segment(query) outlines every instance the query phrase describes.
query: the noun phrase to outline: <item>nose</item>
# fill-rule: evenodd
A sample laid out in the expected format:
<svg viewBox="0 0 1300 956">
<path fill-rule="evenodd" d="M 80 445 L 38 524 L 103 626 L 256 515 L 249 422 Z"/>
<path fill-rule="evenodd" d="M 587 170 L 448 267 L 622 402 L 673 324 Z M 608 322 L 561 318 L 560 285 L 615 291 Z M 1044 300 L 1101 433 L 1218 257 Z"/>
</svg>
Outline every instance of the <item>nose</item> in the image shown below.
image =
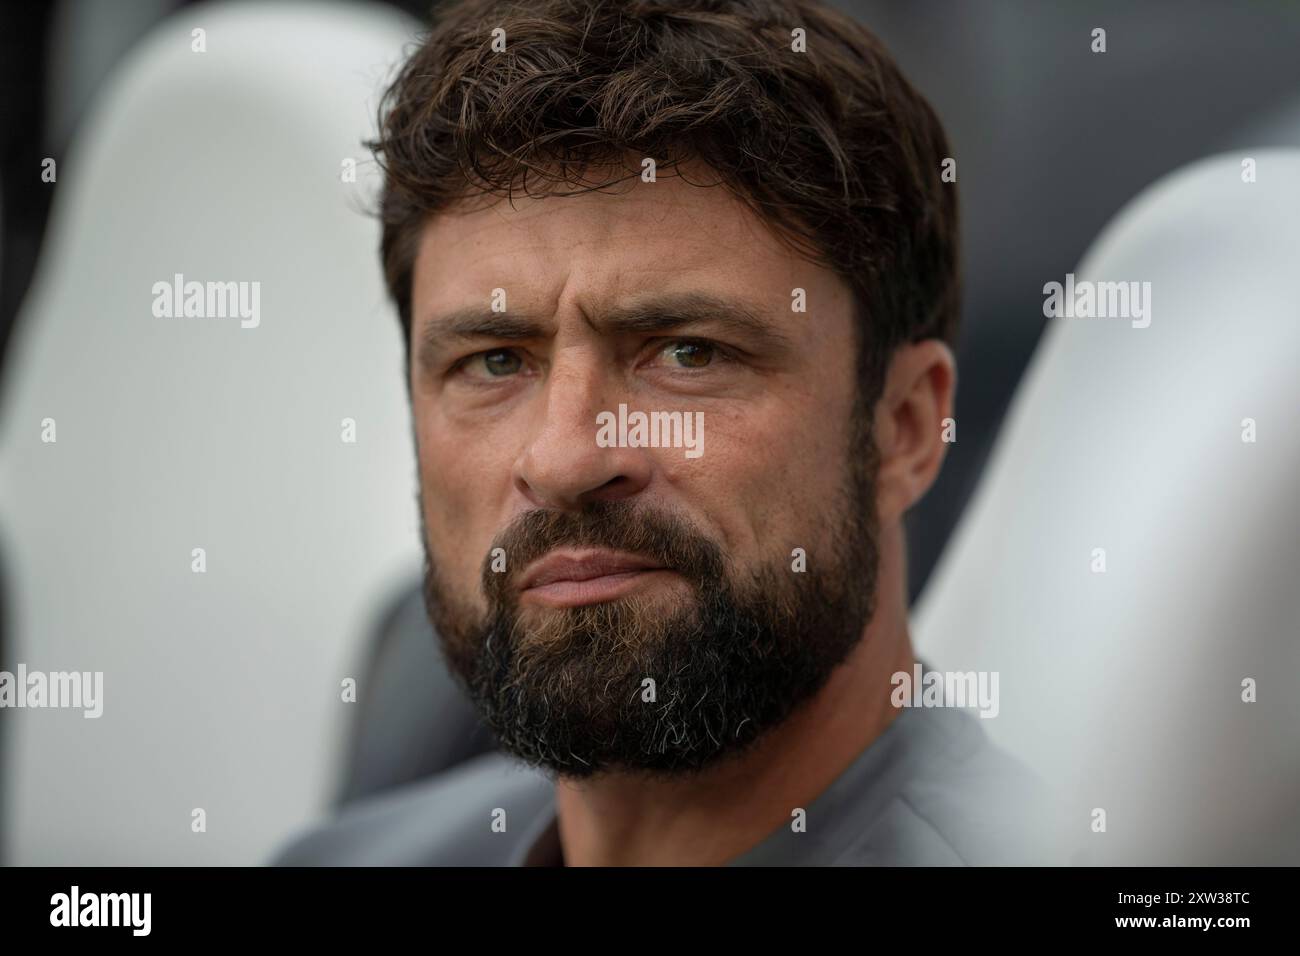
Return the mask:
<svg viewBox="0 0 1300 956">
<path fill-rule="evenodd" d="M 597 444 L 597 418 L 600 412 L 617 410 L 614 385 L 596 355 L 579 353 L 557 358 L 551 368 L 540 399 L 536 425 L 515 465 L 514 484 L 535 507 L 562 510 L 579 510 L 588 502 L 624 499 L 636 495 L 650 483 L 654 463 L 646 448 L 602 447 Z"/>
</svg>

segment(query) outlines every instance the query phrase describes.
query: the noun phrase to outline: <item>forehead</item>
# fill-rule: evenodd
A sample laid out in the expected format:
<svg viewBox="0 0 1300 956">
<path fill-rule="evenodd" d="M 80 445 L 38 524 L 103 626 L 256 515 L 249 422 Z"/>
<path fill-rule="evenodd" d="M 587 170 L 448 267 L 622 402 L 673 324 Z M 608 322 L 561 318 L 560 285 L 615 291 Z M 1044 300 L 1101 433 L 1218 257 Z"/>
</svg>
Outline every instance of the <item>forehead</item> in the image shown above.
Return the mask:
<svg viewBox="0 0 1300 956">
<path fill-rule="evenodd" d="M 834 273 L 796 254 L 744 203 L 722 186 L 691 185 L 708 180 L 667 175 L 652 183 L 635 178 L 608 190 L 568 196 L 482 200 L 433 216 L 423 227 L 413 274 L 413 305 L 417 318 L 439 308 L 482 301 L 499 288 L 536 306 L 557 306 L 564 295 L 583 297 L 592 308 L 616 307 L 620 299 L 646 292 L 701 291 L 766 304 L 775 312 L 788 311 L 794 288 L 804 288 L 809 299 L 825 306 L 847 300 L 847 289 Z"/>
</svg>

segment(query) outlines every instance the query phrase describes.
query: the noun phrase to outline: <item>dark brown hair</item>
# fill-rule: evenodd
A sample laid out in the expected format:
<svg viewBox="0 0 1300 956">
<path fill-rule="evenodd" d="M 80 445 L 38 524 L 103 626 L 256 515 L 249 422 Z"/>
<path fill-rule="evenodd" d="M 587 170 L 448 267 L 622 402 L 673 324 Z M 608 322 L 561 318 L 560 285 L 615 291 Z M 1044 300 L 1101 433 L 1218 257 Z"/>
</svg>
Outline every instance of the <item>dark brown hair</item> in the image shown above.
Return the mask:
<svg viewBox="0 0 1300 956">
<path fill-rule="evenodd" d="M 795 251 L 834 270 L 853 289 L 858 309 L 862 397 L 875 402 L 889 356 L 902 343 L 935 337 L 953 341 L 960 312 L 956 185 L 940 181 L 942 160 L 950 155 L 943 129 L 929 105 L 909 84 L 878 40 L 859 23 L 812 0 L 452 0 L 437 7 L 432 28 L 380 101 L 379 137 L 369 144 L 385 174 L 380 210 L 384 272 L 409 346 L 412 272 L 421 230 L 427 218 L 461 199 L 487 195 L 555 196 L 583 192 L 641 173 L 628 157 L 652 157 L 660 173 L 697 159 L 754 211 Z M 804 31 L 806 53 L 792 49 L 796 28 Z M 493 51 L 493 30 L 504 30 L 505 50 Z"/>
</svg>

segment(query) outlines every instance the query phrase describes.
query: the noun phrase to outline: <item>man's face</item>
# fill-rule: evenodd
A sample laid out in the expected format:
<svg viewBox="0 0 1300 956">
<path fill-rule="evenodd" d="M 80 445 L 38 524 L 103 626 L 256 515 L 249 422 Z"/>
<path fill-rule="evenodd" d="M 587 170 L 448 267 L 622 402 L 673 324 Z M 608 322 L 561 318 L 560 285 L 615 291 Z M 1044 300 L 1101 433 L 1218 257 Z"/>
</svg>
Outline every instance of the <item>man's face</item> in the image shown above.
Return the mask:
<svg viewBox="0 0 1300 956">
<path fill-rule="evenodd" d="M 851 295 L 838 276 L 791 253 L 730 193 L 669 178 L 620 186 L 616 192 L 483 204 L 434 217 L 425 228 L 414 271 L 410 376 L 427 559 L 425 595 L 450 665 L 505 750 L 572 777 L 614 769 L 667 773 L 703 768 L 746 747 L 816 693 L 860 638 L 872 610 L 876 563 L 872 443 L 858 399 Z M 630 413 L 676 412 L 703 429 L 694 455 L 685 447 L 634 447 L 636 432 L 617 433 L 620 404 Z M 800 289 L 808 310 L 793 310 Z"/>
</svg>

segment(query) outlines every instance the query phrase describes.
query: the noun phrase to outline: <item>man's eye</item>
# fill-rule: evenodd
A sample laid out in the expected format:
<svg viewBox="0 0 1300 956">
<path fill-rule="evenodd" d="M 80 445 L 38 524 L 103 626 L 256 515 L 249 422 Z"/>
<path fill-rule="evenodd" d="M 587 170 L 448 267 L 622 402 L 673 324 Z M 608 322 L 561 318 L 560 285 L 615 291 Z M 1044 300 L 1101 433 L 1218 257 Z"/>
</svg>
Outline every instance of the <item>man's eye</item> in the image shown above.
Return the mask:
<svg viewBox="0 0 1300 956">
<path fill-rule="evenodd" d="M 716 347 L 710 343 L 695 341 L 679 341 L 671 343 L 664 348 L 661 354 L 668 357 L 671 361 L 685 368 L 702 368 L 708 366 L 714 358 L 717 351 Z"/>
<path fill-rule="evenodd" d="M 497 349 L 478 353 L 462 360 L 461 367 L 473 374 L 486 374 L 486 377 L 506 377 L 519 371 L 522 367 L 522 360 L 518 353 L 510 349 Z"/>
</svg>

